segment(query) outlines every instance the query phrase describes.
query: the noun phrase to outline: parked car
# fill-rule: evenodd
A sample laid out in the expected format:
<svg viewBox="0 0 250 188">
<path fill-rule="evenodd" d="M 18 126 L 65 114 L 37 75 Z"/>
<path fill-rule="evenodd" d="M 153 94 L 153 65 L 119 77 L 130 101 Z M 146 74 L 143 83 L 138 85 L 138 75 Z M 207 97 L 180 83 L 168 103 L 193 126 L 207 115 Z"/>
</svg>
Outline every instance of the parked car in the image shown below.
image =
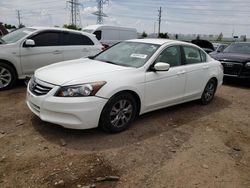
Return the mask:
<svg viewBox="0 0 250 188">
<path fill-rule="evenodd" d="M 215 54 L 223 52 L 226 47 L 228 47 L 228 44 L 217 43 L 213 43 L 214 49 L 216 49 L 212 52 L 208 54 L 212 55 L 216 55 Z"/>
<path fill-rule="evenodd" d="M 207 104 L 211 102 L 218 86 L 222 85 L 223 73 L 222 65 L 217 61 L 213 59 L 197 46 L 189 43 L 182 42 L 163 39 L 137 39 L 119 43 L 93 57 L 75 60 L 55 64 L 37 70 L 28 84 L 27 93 L 27 104 L 31 111 L 43 120 L 61 125 L 66 128 L 79 129 L 85 129 L 97 127 L 98 125 L 105 130 L 112 132 L 119 132 L 125 130 L 134 119 L 139 115 L 148 112 L 177 104 L 193 100 L 200 99 L 202 104 Z"/>
<path fill-rule="evenodd" d="M 224 75 L 227 77 L 247 78 L 250 78 L 250 43 L 244 42 L 236 42 L 238 43 L 233 43 L 230 45 L 221 53 L 211 55 L 214 59 L 219 60 L 222 64 L 224 68 Z"/>
<path fill-rule="evenodd" d="M 202 48 L 206 53 L 210 53 L 214 51 L 215 50 L 213 45 L 210 41 L 198 39 L 194 40 L 193 40 L 190 42 Z"/>
<path fill-rule="evenodd" d="M 137 34 L 137 30 L 133 28 L 129 28 L 116 26 L 100 25 L 91 25 L 84 28 L 83 31 L 91 33 L 93 33 L 100 42 L 106 47 L 112 46 L 113 45 L 121 41 L 132 39 L 136 39 L 138 38 Z"/>
<path fill-rule="evenodd" d="M 14 86 L 17 79 L 23 79 L 27 77 L 27 76 L 31 76 L 36 69 L 56 62 L 84 57 L 97 54 L 101 51 L 102 47 L 100 43 L 95 37 L 94 35 L 84 32 L 58 28 L 32 27 L 27 28 L 23 28 L 10 33 L 2 37 L 1 40 L 3 44 L 0 45 L 0 90 L 8 89 Z"/>
</svg>

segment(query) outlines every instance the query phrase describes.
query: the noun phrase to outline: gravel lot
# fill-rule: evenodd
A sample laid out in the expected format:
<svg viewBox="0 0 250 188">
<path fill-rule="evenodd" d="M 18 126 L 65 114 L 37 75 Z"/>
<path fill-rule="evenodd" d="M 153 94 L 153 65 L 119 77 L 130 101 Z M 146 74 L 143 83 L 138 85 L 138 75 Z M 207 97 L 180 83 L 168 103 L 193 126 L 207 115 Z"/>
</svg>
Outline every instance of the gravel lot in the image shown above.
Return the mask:
<svg viewBox="0 0 250 188">
<path fill-rule="evenodd" d="M 29 111 L 25 103 L 25 87 L 21 82 L 17 88 L 8 91 L 0 92 L 0 187 L 80 187 L 84 186 L 109 187 L 219 187 L 231 188 L 250 187 L 250 83 L 231 80 L 227 80 L 223 86 L 218 90 L 214 101 L 207 106 L 201 106 L 196 101 L 146 114 L 137 119 L 130 129 L 119 134 L 107 134 L 98 129 L 83 131 L 69 130 L 53 124 L 43 122 Z M 109 181 L 101 181 L 103 178 L 109 178 Z"/>
</svg>

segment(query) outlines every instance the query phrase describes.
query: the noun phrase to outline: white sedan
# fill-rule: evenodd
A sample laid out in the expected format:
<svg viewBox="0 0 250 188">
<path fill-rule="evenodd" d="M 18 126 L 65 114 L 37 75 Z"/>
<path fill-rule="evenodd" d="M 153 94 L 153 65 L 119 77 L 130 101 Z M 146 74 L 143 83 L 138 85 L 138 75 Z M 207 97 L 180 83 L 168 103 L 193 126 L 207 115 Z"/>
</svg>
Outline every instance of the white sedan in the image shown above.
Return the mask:
<svg viewBox="0 0 250 188">
<path fill-rule="evenodd" d="M 31 111 L 43 120 L 49 122 L 61 125 L 66 128 L 79 129 L 87 129 L 99 126 L 105 130 L 111 132 L 119 132 L 125 130 L 136 117 L 141 114 L 185 102 L 199 99 L 203 105 L 211 102 L 218 87 L 222 84 L 223 74 L 223 68 L 220 62 L 213 59 L 209 56 L 200 48 L 195 45 L 183 42 L 161 39 L 137 39 L 122 42 L 97 55 L 92 57 L 68 61 L 51 65 L 37 70 L 28 85 L 27 94 L 27 104 Z"/>
</svg>

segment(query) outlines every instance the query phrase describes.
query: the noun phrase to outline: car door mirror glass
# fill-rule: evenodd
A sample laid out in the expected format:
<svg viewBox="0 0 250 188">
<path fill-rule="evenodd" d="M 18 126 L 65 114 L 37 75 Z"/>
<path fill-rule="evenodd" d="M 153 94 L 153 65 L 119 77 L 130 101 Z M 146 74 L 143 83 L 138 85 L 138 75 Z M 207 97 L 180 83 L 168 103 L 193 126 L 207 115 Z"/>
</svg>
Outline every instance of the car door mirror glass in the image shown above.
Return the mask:
<svg viewBox="0 0 250 188">
<path fill-rule="evenodd" d="M 35 41 L 31 39 L 27 39 L 24 44 L 26 44 L 23 46 L 28 47 L 34 47 L 35 45 Z"/>
<path fill-rule="evenodd" d="M 162 62 L 157 62 L 154 66 L 154 70 L 157 71 L 168 71 L 170 67 L 170 64 Z"/>
</svg>

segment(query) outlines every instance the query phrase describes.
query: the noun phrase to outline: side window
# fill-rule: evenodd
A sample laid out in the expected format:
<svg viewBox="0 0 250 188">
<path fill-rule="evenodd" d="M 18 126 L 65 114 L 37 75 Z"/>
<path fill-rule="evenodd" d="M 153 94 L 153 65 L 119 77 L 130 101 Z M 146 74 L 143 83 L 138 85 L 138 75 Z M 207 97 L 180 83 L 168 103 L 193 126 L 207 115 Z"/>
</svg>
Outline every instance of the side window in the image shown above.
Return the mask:
<svg viewBox="0 0 250 188">
<path fill-rule="evenodd" d="M 196 48 L 192 47 L 184 46 L 183 48 L 185 56 L 186 64 L 193 64 L 202 62 L 201 56 L 200 54 L 200 50 Z"/>
<path fill-rule="evenodd" d="M 202 62 L 206 62 L 207 60 L 206 54 L 202 51 L 200 49 L 201 58 Z"/>
<path fill-rule="evenodd" d="M 180 47 L 178 46 L 171 46 L 173 47 L 169 47 L 163 50 L 156 60 L 156 62 L 164 62 L 170 64 L 170 67 L 172 67 L 176 66 L 181 65 L 181 58 Z"/>
<path fill-rule="evenodd" d="M 83 45 L 94 45 L 93 41 L 88 37 L 84 35 L 82 35 Z"/>
<path fill-rule="evenodd" d="M 91 39 L 90 39 L 86 36 L 81 34 L 67 33 L 63 33 L 62 37 L 63 43 L 63 45 L 94 45 L 94 44 Z"/>
<path fill-rule="evenodd" d="M 97 36 L 95 37 L 99 40 L 101 40 L 102 36 L 102 31 L 100 30 L 95 31 L 93 34 Z"/>
<path fill-rule="evenodd" d="M 44 32 L 40 33 L 30 38 L 33 39 L 35 42 L 35 46 L 39 47 L 40 45 L 40 47 L 45 46 L 56 46 L 60 45 L 60 32 Z"/>
</svg>

